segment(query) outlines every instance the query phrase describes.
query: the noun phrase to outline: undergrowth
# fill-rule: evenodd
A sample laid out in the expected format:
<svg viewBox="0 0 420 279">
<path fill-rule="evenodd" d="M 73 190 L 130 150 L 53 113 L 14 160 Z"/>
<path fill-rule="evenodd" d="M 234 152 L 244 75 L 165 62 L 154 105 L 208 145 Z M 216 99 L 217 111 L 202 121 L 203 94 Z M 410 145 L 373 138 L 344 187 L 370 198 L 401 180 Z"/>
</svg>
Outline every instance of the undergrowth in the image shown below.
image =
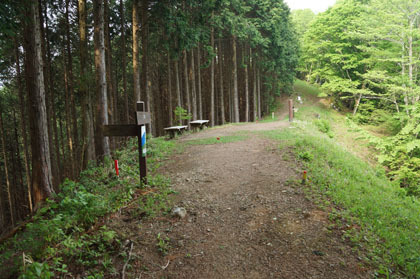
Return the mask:
<svg viewBox="0 0 420 279">
<path fill-rule="evenodd" d="M 23 230 L 0 246 L 0 278 L 33 278 L 72 277 L 72 272 L 82 273 L 85 278 L 103 278 L 105 274 L 117 274 L 112 261 L 124 259 L 125 255 L 123 244 L 117 233 L 101 224 L 101 220 L 131 202 L 137 191 L 147 191 L 147 188 L 153 189 L 153 198 L 159 197 L 158 205 L 154 207 L 144 205 L 141 198 L 139 204 L 139 210 L 148 210 L 152 212 L 163 209 L 167 196 L 171 193 L 168 179 L 152 174 L 176 147 L 174 141 L 167 141 L 162 138 L 155 138 L 148 141 L 147 145 L 148 155 L 148 185 L 139 186 L 139 177 L 137 140 L 130 140 L 125 148 L 116 152 L 114 158 L 119 159 L 120 173 L 119 179 L 115 176 L 112 162 L 108 158 L 104 163 L 104 167 L 90 167 L 82 173 L 78 182 L 67 180 L 60 186 L 60 192 L 51 199 L 47 200 L 45 206 L 41 208 Z"/>
</svg>

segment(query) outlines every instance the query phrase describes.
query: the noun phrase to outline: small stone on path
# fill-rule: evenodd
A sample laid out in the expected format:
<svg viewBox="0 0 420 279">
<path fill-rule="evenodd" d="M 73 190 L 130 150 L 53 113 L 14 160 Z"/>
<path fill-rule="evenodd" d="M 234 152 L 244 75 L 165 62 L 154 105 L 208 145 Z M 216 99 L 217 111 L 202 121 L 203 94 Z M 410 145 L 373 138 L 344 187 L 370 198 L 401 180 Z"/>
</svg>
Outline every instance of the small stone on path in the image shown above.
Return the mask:
<svg viewBox="0 0 420 279">
<path fill-rule="evenodd" d="M 181 219 L 185 217 L 187 213 L 186 209 L 182 207 L 174 207 L 171 212 L 173 216 L 176 216 L 181 218 Z"/>
</svg>

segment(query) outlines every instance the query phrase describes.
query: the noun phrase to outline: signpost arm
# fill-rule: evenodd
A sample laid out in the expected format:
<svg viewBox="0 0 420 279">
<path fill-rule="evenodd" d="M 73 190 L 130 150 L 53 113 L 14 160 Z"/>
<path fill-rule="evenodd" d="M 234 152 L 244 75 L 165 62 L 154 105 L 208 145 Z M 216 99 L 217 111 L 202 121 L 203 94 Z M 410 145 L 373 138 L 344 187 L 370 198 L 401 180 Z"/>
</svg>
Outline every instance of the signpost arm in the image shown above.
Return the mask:
<svg viewBox="0 0 420 279">
<path fill-rule="evenodd" d="M 136 121 L 138 126 L 138 143 L 139 161 L 140 181 L 141 185 L 146 185 L 147 183 L 147 176 L 146 155 L 146 133 L 145 124 L 140 124 L 139 126 L 139 121 L 138 117 L 136 117 Z M 138 101 L 137 100 L 136 107 L 136 111 L 140 112 L 144 112 L 144 102 Z"/>
</svg>

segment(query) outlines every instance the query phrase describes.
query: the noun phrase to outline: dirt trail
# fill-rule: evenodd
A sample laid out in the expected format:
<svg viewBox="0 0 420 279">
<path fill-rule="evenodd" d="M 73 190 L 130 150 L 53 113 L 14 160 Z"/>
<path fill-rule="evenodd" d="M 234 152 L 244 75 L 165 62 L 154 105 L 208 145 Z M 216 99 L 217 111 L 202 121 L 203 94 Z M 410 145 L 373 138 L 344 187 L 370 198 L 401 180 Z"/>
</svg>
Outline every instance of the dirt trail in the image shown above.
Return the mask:
<svg viewBox="0 0 420 279">
<path fill-rule="evenodd" d="M 351 247 L 341 239 L 340 233 L 336 230 L 328 230 L 329 221 L 325 212 L 320 210 L 304 197 L 303 186 L 290 182 L 300 177 L 300 170 L 289 151 L 285 150 L 279 151 L 275 142 L 251 133 L 246 140 L 223 144 L 190 146 L 181 154 L 177 155 L 160 171 L 171 178 L 174 190 L 178 191 L 175 204 L 186 208 L 188 213 L 184 219 L 177 219 L 173 217 L 163 217 L 144 222 L 139 226 L 131 222 L 131 237 L 135 242 L 133 267 L 136 271 L 134 278 L 370 278 L 368 271 L 360 267 L 362 263 L 352 251 Z M 180 140 L 229 135 L 233 133 L 260 130 L 287 129 L 288 122 L 278 122 L 238 125 L 208 130 L 186 136 Z M 167 256 L 163 257 L 156 249 L 156 236 L 159 232 L 164 237 L 168 237 L 171 247 Z"/>
</svg>

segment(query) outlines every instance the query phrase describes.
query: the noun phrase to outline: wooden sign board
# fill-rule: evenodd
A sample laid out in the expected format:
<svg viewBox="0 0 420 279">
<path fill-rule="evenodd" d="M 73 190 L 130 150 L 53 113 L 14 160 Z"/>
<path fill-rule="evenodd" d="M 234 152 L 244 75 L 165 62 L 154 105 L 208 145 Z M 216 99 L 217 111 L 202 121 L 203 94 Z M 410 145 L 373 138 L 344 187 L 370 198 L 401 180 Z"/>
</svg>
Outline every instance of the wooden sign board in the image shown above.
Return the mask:
<svg viewBox="0 0 420 279">
<path fill-rule="evenodd" d="M 147 112 L 137 111 L 136 113 L 137 121 L 137 125 L 141 125 L 150 124 L 151 122 L 151 117 L 149 112 Z"/>
<path fill-rule="evenodd" d="M 139 135 L 138 126 L 133 124 L 134 125 L 104 125 L 104 131 L 103 129 L 104 136 L 137 136 Z"/>
<path fill-rule="evenodd" d="M 140 182 L 147 184 L 147 179 L 146 156 L 146 133 L 145 124 L 151 124 L 151 117 L 150 112 L 144 112 L 144 102 L 138 101 L 136 105 L 136 124 L 107 125 L 103 125 L 103 136 L 138 136 L 139 167 L 140 175 Z"/>
</svg>

